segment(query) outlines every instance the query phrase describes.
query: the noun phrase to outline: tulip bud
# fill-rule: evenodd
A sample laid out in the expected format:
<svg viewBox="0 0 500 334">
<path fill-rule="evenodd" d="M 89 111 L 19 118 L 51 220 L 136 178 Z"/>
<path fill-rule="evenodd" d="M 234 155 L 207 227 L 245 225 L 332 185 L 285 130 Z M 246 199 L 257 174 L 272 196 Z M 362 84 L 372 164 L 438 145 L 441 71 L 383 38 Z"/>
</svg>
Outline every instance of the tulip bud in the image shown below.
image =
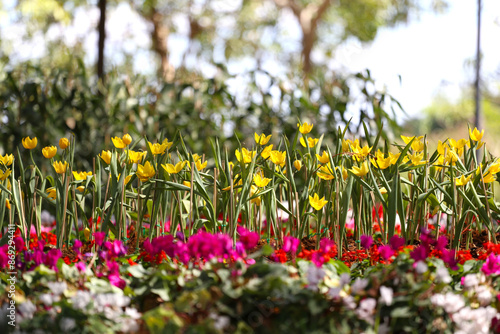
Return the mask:
<svg viewBox="0 0 500 334">
<path fill-rule="evenodd" d="M 295 168 L 299 171 L 301 170 L 302 166 L 302 162 L 299 160 L 295 160 L 293 164 Z"/>
</svg>

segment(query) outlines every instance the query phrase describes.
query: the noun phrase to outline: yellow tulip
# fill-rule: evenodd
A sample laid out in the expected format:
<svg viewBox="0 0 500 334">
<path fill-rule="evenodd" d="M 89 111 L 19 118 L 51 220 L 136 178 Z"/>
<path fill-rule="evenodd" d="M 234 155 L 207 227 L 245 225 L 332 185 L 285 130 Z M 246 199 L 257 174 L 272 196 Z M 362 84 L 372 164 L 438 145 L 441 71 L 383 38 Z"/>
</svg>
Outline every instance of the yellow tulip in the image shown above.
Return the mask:
<svg viewBox="0 0 500 334">
<path fill-rule="evenodd" d="M 239 162 L 247 163 L 251 163 L 254 156 L 255 156 L 256 152 L 257 151 L 250 151 L 245 148 L 242 148 L 240 152 L 240 150 L 236 150 L 235 153 L 236 158 L 238 161 Z"/>
<path fill-rule="evenodd" d="M 481 141 L 482 138 L 484 134 L 484 128 L 480 133 L 479 131 L 475 126 L 474 130 L 471 130 L 469 127 L 469 135 L 472 140 L 477 141 Z"/>
<path fill-rule="evenodd" d="M 87 172 L 79 172 L 73 171 L 72 173 L 75 180 L 77 181 L 86 180 L 87 178 L 87 176 L 92 176 L 92 172 L 91 171 Z"/>
<path fill-rule="evenodd" d="M 382 188 L 379 188 L 380 193 L 383 195 L 387 194 L 387 189 L 384 187 L 380 187 Z"/>
<path fill-rule="evenodd" d="M 299 122 L 297 125 L 299 128 L 300 133 L 304 134 L 308 134 L 312 129 L 313 128 L 313 124 L 309 124 L 306 122 L 304 122 L 301 126 Z"/>
<path fill-rule="evenodd" d="M 401 135 L 401 137 L 406 145 L 408 145 L 408 144 L 411 140 L 415 138 L 414 142 L 415 141 L 420 141 L 422 140 L 424 136 L 414 137 L 416 136 L 408 137 L 410 136 L 405 136 Z"/>
<path fill-rule="evenodd" d="M 389 156 L 391 159 L 391 164 L 395 164 L 399 158 L 401 154 L 401 153 L 394 154 L 390 152 L 389 151 Z"/>
<path fill-rule="evenodd" d="M 423 151 L 423 150 L 425 146 L 423 142 L 415 140 L 412 144 L 411 146 L 414 151 L 419 152 Z"/>
<path fill-rule="evenodd" d="M 354 154 L 354 159 L 357 161 L 361 161 L 365 159 L 371 151 L 373 149 L 367 145 L 363 147 L 361 147 L 358 145 L 356 146 L 351 146 L 352 151 Z"/>
<path fill-rule="evenodd" d="M 376 167 L 380 169 L 385 169 L 389 167 L 392 163 L 392 159 L 391 156 L 384 158 L 384 154 L 380 151 L 377 151 L 375 158 L 370 158 L 371 163 Z"/>
<path fill-rule="evenodd" d="M 124 184 L 127 185 L 131 178 L 132 178 L 133 174 L 129 174 L 131 175 L 126 176 L 124 180 Z M 119 181 L 121 174 L 120 172 L 117 176 L 117 181 Z"/>
<path fill-rule="evenodd" d="M 163 154 L 168 147 L 168 145 L 163 143 L 161 144 L 157 143 L 153 144 L 150 142 L 148 142 L 148 144 L 152 154 L 155 155 Z M 170 145 L 172 144 L 170 143 L 169 143 Z"/>
<path fill-rule="evenodd" d="M 5 156 L 1 156 L 0 154 L 0 161 L 4 166 L 8 166 L 12 164 L 14 160 L 14 157 L 11 153 L 10 155 L 6 154 Z"/>
<path fill-rule="evenodd" d="M 89 228 L 88 227 L 84 229 L 84 236 L 86 240 L 89 240 L 90 236 L 90 232 L 91 232 Z"/>
<path fill-rule="evenodd" d="M 183 169 L 187 162 L 185 161 L 179 161 L 176 165 L 170 164 L 163 164 L 161 165 L 167 173 L 172 174 L 176 174 L 180 172 Z"/>
<path fill-rule="evenodd" d="M 491 173 L 490 174 L 489 172 L 484 175 L 483 176 L 484 183 L 490 183 L 495 181 L 496 180 L 495 176 Z"/>
<path fill-rule="evenodd" d="M 273 144 L 266 146 L 262 152 L 261 155 L 264 159 L 268 159 L 270 156 L 270 152 L 271 152 L 273 148 Z"/>
<path fill-rule="evenodd" d="M 50 159 L 54 157 L 56 155 L 57 151 L 57 147 L 55 146 L 48 146 L 42 149 L 42 153 L 45 158 Z"/>
<path fill-rule="evenodd" d="M 323 196 L 321 199 L 320 199 L 316 192 L 313 197 L 309 196 L 309 202 L 310 204 L 314 209 L 319 211 L 320 210 L 326 205 L 328 201 L 325 200 Z"/>
<path fill-rule="evenodd" d="M 5 204 L 8 210 L 11 210 L 11 207 L 10 202 L 7 198 Z"/>
<path fill-rule="evenodd" d="M 145 182 L 155 175 L 155 170 L 153 166 L 152 166 L 148 160 L 144 165 L 139 164 L 136 173 L 141 182 Z"/>
<path fill-rule="evenodd" d="M 138 163 L 142 162 L 143 157 L 145 156 L 147 152 L 140 152 L 129 150 L 128 151 L 128 157 L 130 162 L 139 164 Z"/>
<path fill-rule="evenodd" d="M 167 148 L 165 149 L 170 149 L 173 144 L 173 142 L 169 142 L 167 138 L 166 138 L 162 141 L 162 145 L 163 145 Z"/>
<path fill-rule="evenodd" d="M 60 148 L 64 150 L 65 149 L 70 145 L 70 143 L 68 139 L 63 137 L 59 140 L 59 144 Z"/>
<path fill-rule="evenodd" d="M 102 150 L 100 157 L 106 164 L 110 164 L 111 159 L 112 155 L 111 151 L 107 150 L 109 151 Z"/>
<path fill-rule="evenodd" d="M 122 141 L 125 145 L 129 145 L 132 141 L 132 138 L 128 133 L 122 136 Z"/>
<path fill-rule="evenodd" d="M 407 155 L 409 158 L 412 164 L 412 165 L 416 166 L 417 165 L 424 164 L 425 162 L 426 161 L 422 161 L 423 157 L 423 152 L 419 153 L 415 153 L 417 152 L 414 153 L 410 155 L 410 154 Z"/>
<path fill-rule="evenodd" d="M 32 139 L 31 140 L 29 136 L 22 139 L 22 144 L 25 149 L 34 149 L 37 145 L 37 138 L 35 137 Z"/>
<path fill-rule="evenodd" d="M 328 153 L 329 152 L 323 151 L 322 155 L 316 154 L 316 156 L 318 160 L 321 164 L 325 164 L 329 162 L 330 162 L 330 157 Z"/>
<path fill-rule="evenodd" d="M 286 151 L 281 152 L 279 151 L 271 151 L 270 155 L 271 161 L 276 165 L 278 165 L 283 168 L 286 162 Z"/>
<path fill-rule="evenodd" d="M 251 185 L 250 193 L 250 197 L 252 197 L 257 194 L 258 194 L 259 190 L 255 185 Z M 258 197 L 254 198 L 249 202 L 254 203 L 258 206 L 260 206 L 261 202 L 261 199 L 259 195 Z"/>
<path fill-rule="evenodd" d="M 332 168 L 331 167 L 330 163 L 327 163 L 327 164 L 319 168 L 318 173 L 317 171 L 317 176 L 325 180 L 330 180 L 334 179 L 334 173 Z"/>
<path fill-rule="evenodd" d="M 127 146 L 120 137 L 115 137 L 111 138 L 111 139 L 113 143 L 116 148 L 121 149 L 125 148 Z"/>
<path fill-rule="evenodd" d="M 190 188 L 191 187 L 191 183 L 188 181 L 183 181 L 183 185 Z"/>
<path fill-rule="evenodd" d="M 5 172 L 0 169 L 0 180 L 2 180 L 2 181 L 7 179 L 7 178 L 11 173 L 11 169 L 7 169 Z"/>
<path fill-rule="evenodd" d="M 52 164 L 56 172 L 56 173 L 60 174 L 64 174 L 66 172 L 68 165 L 68 164 L 65 160 L 64 162 L 58 161 L 56 161 Z"/>
<path fill-rule="evenodd" d="M 206 161 L 202 163 L 201 160 L 197 160 L 195 163 L 197 170 L 200 171 L 207 167 L 207 161 Z"/>
<path fill-rule="evenodd" d="M 83 193 L 85 191 L 85 187 L 83 186 L 79 186 L 76 188 L 79 192 Z"/>
<path fill-rule="evenodd" d="M 359 177 L 362 177 L 369 173 L 369 167 L 367 162 L 366 161 L 362 163 L 361 168 L 355 166 L 354 165 L 352 169 L 350 169 L 351 172 Z"/>
<path fill-rule="evenodd" d="M 308 146 L 304 140 L 304 138 L 300 138 L 300 142 L 303 147 L 305 147 L 309 146 L 309 148 L 312 148 L 318 143 L 319 139 L 315 138 L 307 138 Z"/>
<path fill-rule="evenodd" d="M 456 186 L 463 186 L 467 184 L 470 180 L 472 176 L 473 175 L 468 175 L 470 176 L 466 177 L 463 175 L 460 176 L 462 177 L 457 177 L 455 180 Z"/>
<path fill-rule="evenodd" d="M 499 163 L 498 161 L 490 165 L 489 169 L 488 170 L 489 172 L 493 174 L 498 174 L 496 173 L 500 172 L 500 161 Z"/>
<path fill-rule="evenodd" d="M 469 142 L 465 139 L 461 139 L 457 141 L 453 139 L 450 138 L 449 140 L 450 146 L 458 150 L 460 150 L 464 148 L 464 146 Z M 461 155 L 460 153 L 459 155 Z"/>
<path fill-rule="evenodd" d="M 439 140 L 437 150 L 439 154 L 444 156 L 446 150 L 446 152 L 450 150 L 448 144 L 444 143 Z"/>
<path fill-rule="evenodd" d="M 268 143 L 272 135 L 265 136 L 267 135 L 263 134 L 259 135 L 256 133 L 254 133 L 255 142 L 259 145 L 264 145 Z"/>
<path fill-rule="evenodd" d="M 459 156 L 454 149 L 450 149 L 447 154 L 446 158 L 445 159 L 446 163 L 451 163 L 452 165 L 456 164 L 454 163 L 459 160 Z"/>
<path fill-rule="evenodd" d="M 301 170 L 302 166 L 302 162 L 299 160 L 295 160 L 293 164 L 295 168 L 299 171 Z"/>
<path fill-rule="evenodd" d="M 256 185 L 261 188 L 267 186 L 267 185 L 271 180 L 271 179 L 263 177 L 262 177 L 260 173 L 258 173 L 254 175 L 253 180 Z"/>
<path fill-rule="evenodd" d="M 48 195 L 48 197 L 52 199 L 56 199 L 56 189 L 53 187 L 46 189 L 46 191 Z"/>
<path fill-rule="evenodd" d="M 193 155 L 192 153 L 193 161 L 195 162 L 201 159 L 202 157 L 195 153 Z"/>
</svg>

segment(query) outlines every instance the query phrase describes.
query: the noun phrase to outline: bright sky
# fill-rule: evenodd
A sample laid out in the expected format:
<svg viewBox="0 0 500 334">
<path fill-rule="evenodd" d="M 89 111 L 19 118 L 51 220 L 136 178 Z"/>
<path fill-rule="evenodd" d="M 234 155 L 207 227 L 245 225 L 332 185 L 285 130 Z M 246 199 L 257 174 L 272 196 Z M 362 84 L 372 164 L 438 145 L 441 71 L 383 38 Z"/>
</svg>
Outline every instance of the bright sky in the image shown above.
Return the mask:
<svg viewBox="0 0 500 334">
<path fill-rule="evenodd" d="M 452 98 L 457 98 L 460 93 L 460 88 L 474 81 L 472 64 L 467 66 L 466 62 L 475 60 L 477 22 L 476 18 L 477 0 L 455 0 L 450 2 L 450 7 L 445 14 L 425 14 L 410 24 L 400 26 L 395 29 L 382 29 L 373 43 L 361 48 L 359 43 L 352 43 L 344 47 L 345 55 L 339 57 L 342 65 L 354 71 L 360 71 L 366 68 L 370 69 L 373 77 L 381 83 L 386 84 L 389 92 L 399 100 L 410 116 L 418 116 L 422 109 L 430 104 L 434 95 L 440 91 Z M 500 28 L 500 0 L 483 0 L 482 35 L 481 45 L 483 54 L 482 73 L 487 77 L 495 72 L 500 73 L 500 50 L 499 46 Z M 400 85 L 398 74 L 403 78 Z"/>
</svg>

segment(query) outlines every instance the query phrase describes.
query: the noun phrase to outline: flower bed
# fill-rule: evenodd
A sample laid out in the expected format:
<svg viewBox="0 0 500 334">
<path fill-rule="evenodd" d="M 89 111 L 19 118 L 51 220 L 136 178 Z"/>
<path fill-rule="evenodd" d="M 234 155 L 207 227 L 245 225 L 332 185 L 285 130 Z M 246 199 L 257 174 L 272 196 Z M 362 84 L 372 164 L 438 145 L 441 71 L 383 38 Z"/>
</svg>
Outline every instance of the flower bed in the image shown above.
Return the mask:
<svg viewBox="0 0 500 334">
<path fill-rule="evenodd" d="M 218 332 L 222 333 L 331 332 L 410 332 L 463 333 L 500 331 L 497 277 L 500 273 L 500 247 L 497 243 L 497 219 L 500 214 L 493 188 L 500 165 L 488 152 L 478 129 L 469 131 L 469 139 L 449 140 L 431 153 L 423 137 L 402 137 L 404 144 L 393 143 L 393 153 L 387 143 L 380 143 L 380 134 L 365 143 L 344 138 L 345 130 L 335 134 L 338 144 L 333 147 L 322 146 L 322 138 L 308 137 L 312 124 L 299 123 L 296 138 L 269 143 L 271 136 L 254 134 L 255 147 L 236 150 L 234 162 L 215 139 L 211 158 L 188 151 L 181 136 L 154 142 L 135 140 L 129 134 L 111 139 L 115 148 L 101 151 L 92 171 L 74 170 L 75 139 L 60 139 L 59 148 L 49 145 L 40 151 L 51 167 L 48 171 L 35 163 L 38 140 L 27 136 L 22 147 L 30 151 L 31 161 L 17 161 L 11 153 L 0 157 L 0 216 L 3 220 L 0 253 L 2 308 L 5 329 L 29 332 L 40 330 L 51 332 Z M 46 222 L 47 208 L 55 217 Z"/>
</svg>

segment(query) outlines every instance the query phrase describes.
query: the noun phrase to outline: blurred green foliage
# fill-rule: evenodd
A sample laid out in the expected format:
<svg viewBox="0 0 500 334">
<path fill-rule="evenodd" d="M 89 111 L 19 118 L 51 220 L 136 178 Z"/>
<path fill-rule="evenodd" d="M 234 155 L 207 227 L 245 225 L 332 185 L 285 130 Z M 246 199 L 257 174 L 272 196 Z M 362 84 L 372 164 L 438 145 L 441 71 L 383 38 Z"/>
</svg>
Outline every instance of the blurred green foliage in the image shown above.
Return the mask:
<svg viewBox="0 0 500 334">
<path fill-rule="evenodd" d="M 75 135 L 77 146 L 75 160 L 82 169 L 91 169 L 93 158 L 103 149 L 111 147 L 110 137 L 130 133 L 136 140 L 146 135 L 151 142 L 162 133 L 171 140 L 180 130 L 189 148 L 201 154 L 211 154 L 210 140 L 219 137 L 231 155 L 241 142 L 253 146 L 253 132 L 273 134 L 273 143 L 279 144 L 280 134 L 291 137 L 296 133 L 298 120 L 313 122 L 315 126 L 312 134 L 319 137 L 322 133 L 328 133 L 331 140 L 336 140 L 337 127 L 346 125 L 354 115 L 349 109 L 360 110 L 359 122 L 350 123 L 349 131 L 358 134 L 362 120 L 375 132 L 384 122 L 389 125 L 386 130 L 397 130 L 394 111 L 401 106 L 391 96 L 374 89 L 373 79 L 368 71 L 343 78 L 329 74 L 317 75 L 310 81 L 308 90 L 301 89 L 301 83 L 290 80 L 285 82 L 261 71 L 248 72 L 245 77 L 250 83 L 242 90 L 235 89 L 238 78 L 230 76 L 221 65 L 221 75 L 214 79 L 205 79 L 194 74 L 186 75 L 186 80 L 171 83 L 153 82 L 145 76 L 124 77 L 116 72 L 109 73 L 105 85 L 98 83 L 87 72 L 81 60 L 76 60 L 71 67 L 50 69 L 37 67 L 29 63 L 22 64 L 4 74 L 0 79 L 1 152 L 15 154 L 19 146 L 21 154 L 29 154 L 22 148 L 21 139 L 27 136 L 37 136 L 39 141 L 39 149 L 49 145 L 56 145 L 60 137 Z M 352 83 L 357 88 L 354 94 Z"/>
</svg>

